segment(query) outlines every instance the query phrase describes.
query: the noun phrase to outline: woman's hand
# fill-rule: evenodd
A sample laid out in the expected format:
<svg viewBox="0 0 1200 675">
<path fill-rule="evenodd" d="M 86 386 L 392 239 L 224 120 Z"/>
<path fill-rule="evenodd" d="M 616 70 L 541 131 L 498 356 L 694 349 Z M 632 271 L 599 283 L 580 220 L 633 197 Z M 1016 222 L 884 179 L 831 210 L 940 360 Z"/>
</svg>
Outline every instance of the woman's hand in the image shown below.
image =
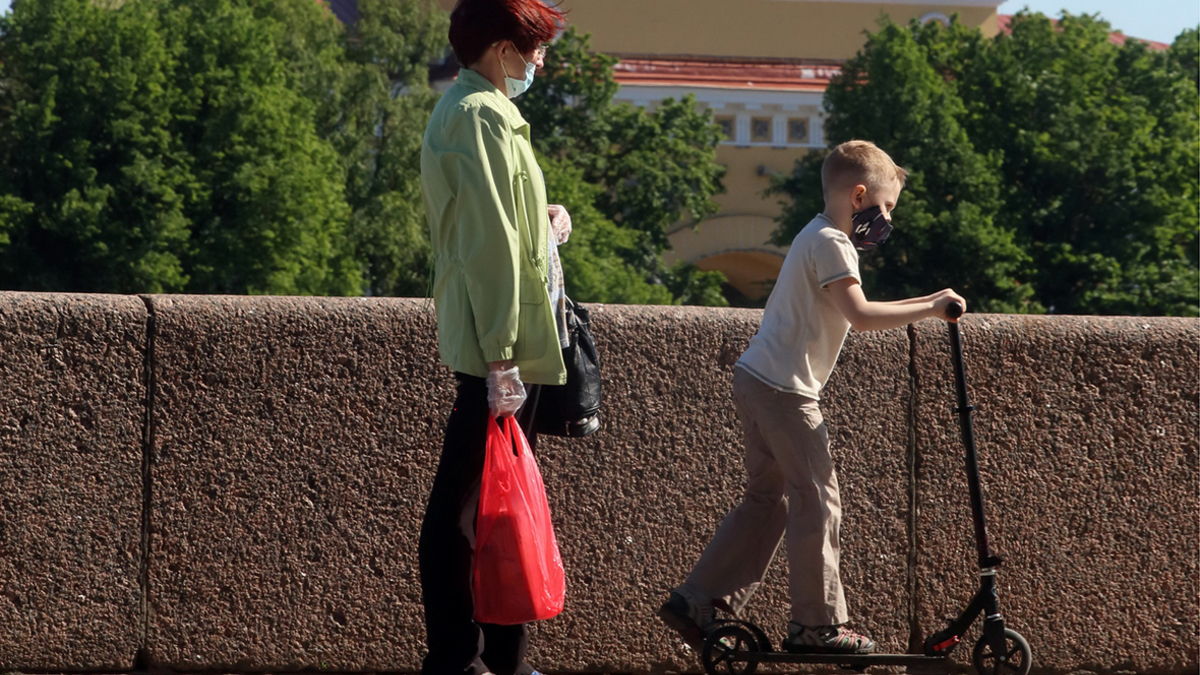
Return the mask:
<svg viewBox="0 0 1200 675">
<path fill-rule="evenodd" d="M 571 218 L 565 207 L 558 205 L 549 205 L 548 209 L 551 231 L 559 245 L 563 244 L 567 241 L 571 232 L 572 228 Z"/>
<path fill-rule="evenodd" d="M 526 398 L 525 388 L 519 377 L 518 368 L 510 361 L 489 362 L 489 373 L 486 380 L 489 407 L 493 417 L 511 417 L 520 409 Z"/>
</svg>

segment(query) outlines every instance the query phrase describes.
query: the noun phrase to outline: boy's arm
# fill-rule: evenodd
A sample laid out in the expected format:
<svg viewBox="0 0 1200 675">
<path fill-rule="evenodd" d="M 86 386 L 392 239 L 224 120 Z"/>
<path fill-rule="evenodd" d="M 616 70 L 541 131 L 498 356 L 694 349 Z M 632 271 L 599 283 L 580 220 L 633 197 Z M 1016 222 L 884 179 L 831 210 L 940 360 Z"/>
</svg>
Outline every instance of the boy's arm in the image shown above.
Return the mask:
<svg viewBox="0 0 1200 675">
<path fill-rule="evenodd" d="M 946 316 L 946 309 L 951 302 L 957 302 L 966 307 L 966 301 L 951 289 L 945 289 L 931 295 L 891 302 L 874 302 L 867 300 L 857 279 L 847 277 L 826 285 L 836 306 L 850 323 L 853 330 L 861 332 L 897 328 L 929 317 L 938 317 L 948 321 L 957 321 Z"/>
<path fill-rule="evenodd" d="M 892 301 L 879 301 L 878 304 L 901 306 L 925 303 L 933 300 L 933 295 L 916 297 Z"/>
</svg>

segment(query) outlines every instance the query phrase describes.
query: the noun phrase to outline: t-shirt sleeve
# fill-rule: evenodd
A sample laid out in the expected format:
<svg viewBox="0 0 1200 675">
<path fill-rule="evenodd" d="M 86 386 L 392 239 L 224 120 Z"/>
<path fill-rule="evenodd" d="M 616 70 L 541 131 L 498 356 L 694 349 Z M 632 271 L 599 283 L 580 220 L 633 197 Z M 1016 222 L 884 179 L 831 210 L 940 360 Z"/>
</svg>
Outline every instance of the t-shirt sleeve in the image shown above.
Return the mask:
<svg viewBox="0 0 1200 675">
<path fill-rule="evenodd" d="M 837 239 L 829 239 L 816 248 L 814 255 L 814 260 L 819 286 L 823 288 L 832 283 L 850 276 L 861 283 L 861 278 L 859 273 L 857 253 L 850 242 Z"/>
</svg>

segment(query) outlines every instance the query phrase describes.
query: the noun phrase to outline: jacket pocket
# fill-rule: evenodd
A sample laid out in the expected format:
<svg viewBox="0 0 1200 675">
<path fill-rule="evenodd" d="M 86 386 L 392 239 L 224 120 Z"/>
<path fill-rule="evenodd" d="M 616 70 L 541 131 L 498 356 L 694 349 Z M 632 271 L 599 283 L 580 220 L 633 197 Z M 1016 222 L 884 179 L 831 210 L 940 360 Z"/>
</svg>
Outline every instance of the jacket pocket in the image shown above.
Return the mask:
<svg viewBox="0 0 1200 675">
<path fill-rule="evenodd" d="M 548 242 L 534 236 L 534 223 L 538 222 L 539 215 L 529 211 L 530 204 L 538 204 L 536 199 L 531 200 L 532 183 L 527 172 L 519 169 L 514 176 L 514 192 L 516 199 L 516 218 L 518 222 L 519 239 L 523 239 L 521 246 L 522 270 L 522 297 L 526 296 L 525 277 L 540 279 L 545 277 L 541 270 L 549 264 L 542 259 L 548 255 L 544 249 Z M 540 217 L 547 218 L 544 212 Z"/>
<path fill-rule="evenodd" d="M 546 282 L 537 277 L 531 277 L 527 271 L 522 270 L 519 288 L 520 297 L 518 301 L 522 304 L 537 305 L 543 304 L 546 300 L 548 296 L 548 291 L 546 286 Z"/>
<path fill-rule="evenodd" d="M 538 362 L 546 358 L 552 347 L 558 349 L 557 333 L 550 310 L 544 299 L 546 295 L 543 285 L 539 293 L 528 292 L 526 288 L 527 280 L 522 278 L 522 296 L 519 306 L 517 338 L 514 348 L 514 360 L 529 362 Z"/>
</svg>

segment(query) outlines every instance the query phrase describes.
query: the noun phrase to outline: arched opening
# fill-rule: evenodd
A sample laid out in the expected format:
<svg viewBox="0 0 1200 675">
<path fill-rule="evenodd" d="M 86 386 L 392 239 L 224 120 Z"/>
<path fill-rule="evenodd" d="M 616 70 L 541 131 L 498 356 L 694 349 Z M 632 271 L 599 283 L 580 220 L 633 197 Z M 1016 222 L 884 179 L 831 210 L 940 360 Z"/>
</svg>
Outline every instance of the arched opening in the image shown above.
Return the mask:
<svg viewBox="0 0 1200 675">
<path fill-rule="evenodd" d="M 750 305 L 761 306 L 770 292 L 778 276 L 784 259 L 782 255 L 771 251 L 730 251 L 706 258 L 695 263 L 698 268 L 707 271 L 717 270 L 723 273 L 734 293 L 725 292 L 733 305 Z"/>
<path fill-rule="evenodd" d="M 733 215 L 714 218 L 697 225 L 681 227 L 668 235 L 672 248 L 663 254 L 664 261 L 669 265 L 679 261 L 689 262 L 706 271 L 721 271 L 728 281 L 726 296 L 734 306 L 761 306 L 779 274 L 787 249 L 769 243 L 777 224 L 772 217 L 753 215 Z"/>
<path fill-rule="evenodd" d="M 929 12 L 922 16 L 918 19 L 919 23 L 923 25 L 932 21 L 936 21 L 943 24 L 944 26 L 949 27 L 951 23 L 950 17 L 944 13 L 938 12 Z"/>
</svg>

